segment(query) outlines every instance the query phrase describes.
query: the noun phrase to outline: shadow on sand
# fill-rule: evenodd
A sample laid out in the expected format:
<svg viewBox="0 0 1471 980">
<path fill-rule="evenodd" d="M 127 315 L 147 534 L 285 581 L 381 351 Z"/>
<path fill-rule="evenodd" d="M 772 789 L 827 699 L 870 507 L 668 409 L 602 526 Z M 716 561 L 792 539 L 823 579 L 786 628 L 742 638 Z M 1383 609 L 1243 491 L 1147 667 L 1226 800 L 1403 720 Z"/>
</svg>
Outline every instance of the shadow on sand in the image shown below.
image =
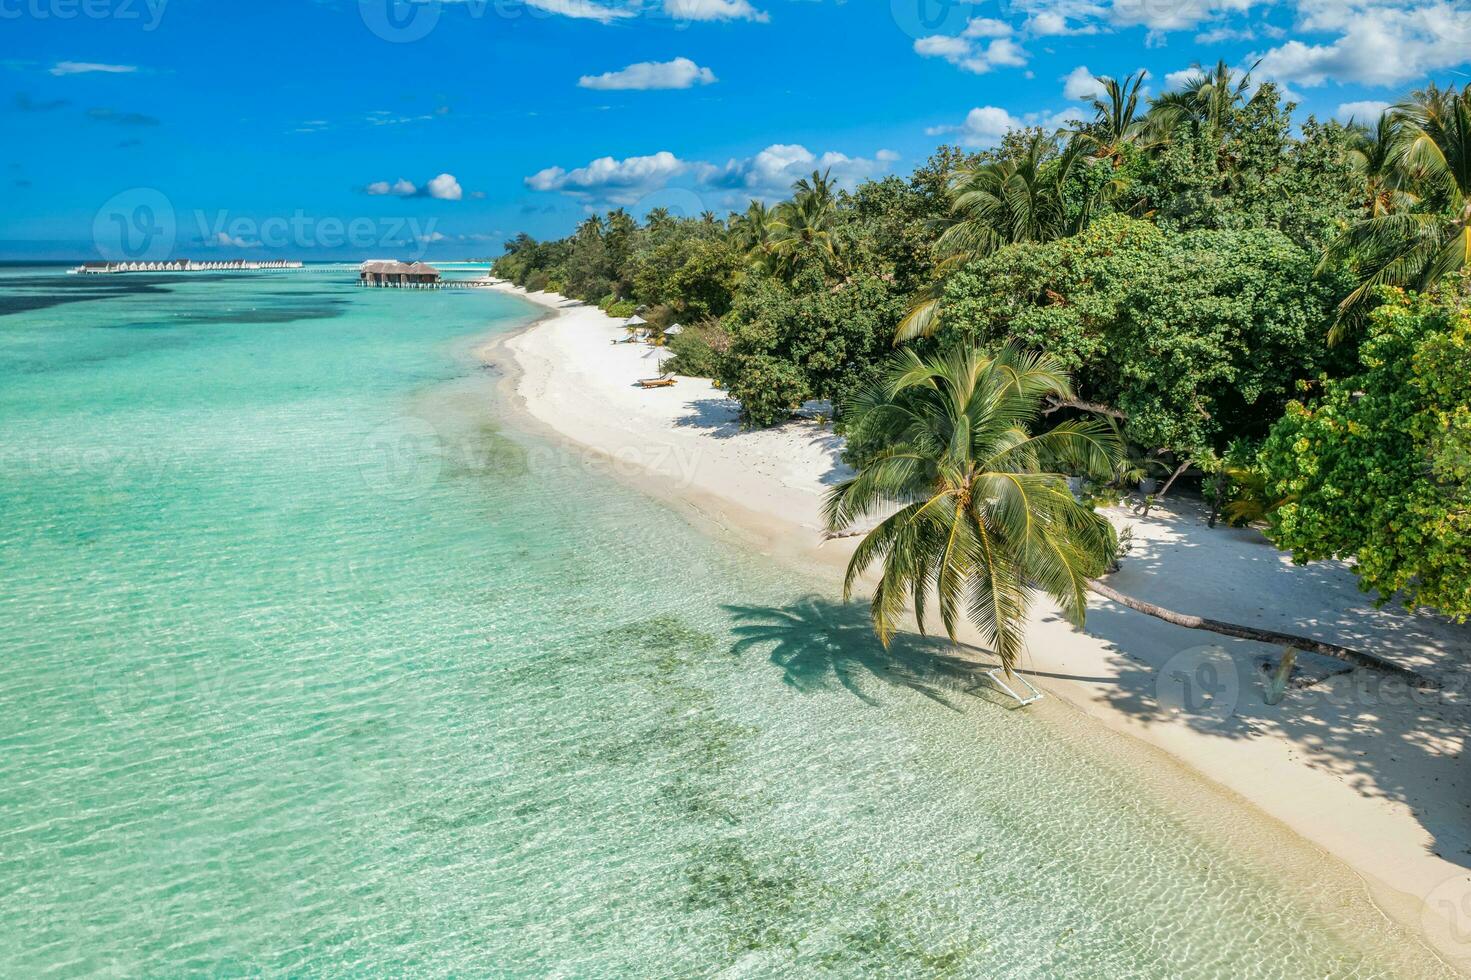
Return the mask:
<svg viewBox="0 0 1471 980">
<path fill-rule="evenodd" d="M 1306 655 L 1299 658 L 1300 673 L 1279 705 L 1267 705 L 1265 666 L 1275 666 L 1281 653 L 1277 647 L 1180 628 L 1108 602 L 1091 607 L 1085 631 L 1113 646 L 1115 677 L 1099 688 L 1108 703 L 1147 725 L 1180 724 L 1215 739 L 1238 741 L 1275 735 L 1285 740 L 1305 765 L 1333 774 L 1364 797 L 1406 804 L 1432 839 L 1427 850 L 1462 867 L 1471 867 L 1471 776 L 1462 755 L 1471 731 L 1471 631 L 1442 618 L 1389 605 L 1378 608 L 1356 589 L 1352 572 L 1336 561 L 1294 566 L 1253 529 L 1203 528 L 1203 514 L 1181 506 L 1181 513 L 1155 515 L 1177 534 L 1144 544 L 1109 581 L 1120 591 L 1184 611 L 1315 636 L 1386 656 L 1429 674 L 1443 685 L 1439 691 L 1419 691 L 1370 670 L 1344 670 L 1340 662 Z M 1203 704 L 1181 694 L 1178 683 L 1211 679 L 1197 673 L 1197 652 L 1206 646 L 1224 651 L 1215 664 L 1229 673 L 1213 678 L 1226 697 Z"/>
<path fill-rule="evenodd" d="M 981 652 L 967 647 L 958 651 L 946 640 L 906 633 L 896 636 L 886 650 L 876 637 L 865 604 L 844 604 L 816 596 L 809 596 L 781 607 L 730 605 L 723 607 L 736 618 L 734 655 L 770 648 L 769 662 L 781 669 L 784 683 L 803 693 L 841 688 L 869 705 L 880 703 L 868 681 L 909 689 L 953 710 L 959 710 L 960 698 L 975 696 L 1004 706 L 1010 703 L 993 688 L 983 672 L 996 665 Z"/>
</svg>

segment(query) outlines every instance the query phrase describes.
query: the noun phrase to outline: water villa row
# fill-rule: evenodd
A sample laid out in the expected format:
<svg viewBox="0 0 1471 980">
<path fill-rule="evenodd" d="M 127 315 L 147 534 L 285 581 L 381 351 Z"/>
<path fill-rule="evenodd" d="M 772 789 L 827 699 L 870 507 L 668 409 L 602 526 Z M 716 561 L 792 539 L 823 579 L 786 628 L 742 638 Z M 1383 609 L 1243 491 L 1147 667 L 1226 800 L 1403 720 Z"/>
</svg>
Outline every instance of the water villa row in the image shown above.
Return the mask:
<svg viewBox="0 0 1471 980">
<path fill-rule="evenodd" d="M 424 289 L 463 288 L 476 288 L 488 285 L 488 280 L 468 280 L 444 279 L 437 268 L 421 261 L 409 263 L 393 260 L 371 260 L 363 263 L 359 268 L 359 285 L 366 287 Z"/>
<path fill-rule="evenodd" d="M 242 260 L 230 260 L 199 262 L 192 260 L 183 259 L 171 261 L 88 262 L 69 270 L 69 274 L 114 274 L 138 272 L 246 271 L 303 268 L 303 263 L 299 261 L 277 260 L 256 261 Z"/>
</svg>

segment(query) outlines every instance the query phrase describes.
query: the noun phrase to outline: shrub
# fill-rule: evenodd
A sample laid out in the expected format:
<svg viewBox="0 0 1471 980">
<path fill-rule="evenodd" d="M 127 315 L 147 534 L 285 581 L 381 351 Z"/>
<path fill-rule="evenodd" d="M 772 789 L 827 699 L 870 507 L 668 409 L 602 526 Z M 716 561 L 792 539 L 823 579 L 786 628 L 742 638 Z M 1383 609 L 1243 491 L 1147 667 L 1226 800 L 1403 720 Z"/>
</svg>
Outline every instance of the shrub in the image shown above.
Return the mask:
<svg viewBox="0 0 1471 980">
<path fill-rule="evenodd" d="M 800 369 L 792 363 L 764 354 L 734 355 L 727 366 L 730 379 L 727 385 L 729 395 L 740 402 L 740 417 L 743 428 L 764 428 L 786 421 L 812 394 Z"/>
<path fill-rule="evenodd" d="M 721 376 L 722 357 L 729 344 L 729 337 L 716 321 L 696 326 L 688 327 L 682 332 L 667 338 L 667 345 L 674 355 L 665 367 L 671 372 L 692 377 L 716 378 Z"/>
<path fill-rule="evenodd" d="M 1471 617 L 1471 372 L 1471 305 L 1464 294 L 1450 288 L 1434 297 L 1387 290 L 1385 304 L 1372 313 L 1357 376 L 1323 380 L 1320 397 L 1306 404 L 1294 402 L 1274 428 L 1261 453 L 1267 493 L 1285 501 L 1271 516 L 1270 538 L 1300 563 L 1328 558 L 1353 558 L 1361 587 L 1386 601 L 1399 596 L 1409 608 L 1424 604 L 1462 622 Z"/>
</svg>

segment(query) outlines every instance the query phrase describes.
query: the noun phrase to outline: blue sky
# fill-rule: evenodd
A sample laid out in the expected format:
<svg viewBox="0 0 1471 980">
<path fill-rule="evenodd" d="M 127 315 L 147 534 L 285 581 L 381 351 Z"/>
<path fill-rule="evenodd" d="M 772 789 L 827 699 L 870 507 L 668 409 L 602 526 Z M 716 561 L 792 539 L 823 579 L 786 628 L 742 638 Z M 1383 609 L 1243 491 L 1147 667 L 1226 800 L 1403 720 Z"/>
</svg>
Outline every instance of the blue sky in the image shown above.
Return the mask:
<svg viewBox="0 0 1471 980">
<path fill-rule="evenodd" d="M 416 3 L 387 0 L 0 0 L 0 105 L 7 137 L 0 161 L 0 258 L 146 255 L 332 257 L 420 253 L 443 258 L 495 254 L 510 234 L 561 235 L 591 208 L 665 206 L 684 213 L 740 207 L 749 197 L 777 197 L 792 179 L 822 164 L 849 181 L 890 171 L 906 174 L 943 141 L 988 146 L 1011 124 L 1057 122 L 1082 106 L 1090 74 L 1148 69 L 1153 92 L 1167 88 L 1195 62 L 1261 63 L 1257 75 L 1283 83 L 1307 115 L 1363 114 L 1428 80 L 1465 84 L 1471 52 L 1471 0 L 1412 3 L 1381 0 L 1017 0 L 975 4 L 920 0 L 488 0 Z"/>
</svg>

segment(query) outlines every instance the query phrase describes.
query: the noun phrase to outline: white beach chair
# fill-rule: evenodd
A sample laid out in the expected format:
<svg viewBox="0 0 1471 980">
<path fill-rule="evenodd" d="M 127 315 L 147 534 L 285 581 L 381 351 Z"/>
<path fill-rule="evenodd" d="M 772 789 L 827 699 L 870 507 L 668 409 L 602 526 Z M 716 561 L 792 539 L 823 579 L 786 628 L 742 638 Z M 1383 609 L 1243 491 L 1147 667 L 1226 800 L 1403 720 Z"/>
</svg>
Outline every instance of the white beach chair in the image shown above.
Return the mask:
<svg viewBox="0 0 1471 980">
<path fill-rule="evenodd" d="M 1016 707 L 1024 707 L 1042 699 L 1044 695 L 1021 674 L 1017 673 L 1012 675 L 1013 679 L 1019 682 L 1029 693 L 1024 697 L 1016 692 L 1006 681 L 1003 676 L 1000 668 L 993 668 L 984 673 L 999 690 L 1013 699 L 1017 702 Z"/>
</svg>

